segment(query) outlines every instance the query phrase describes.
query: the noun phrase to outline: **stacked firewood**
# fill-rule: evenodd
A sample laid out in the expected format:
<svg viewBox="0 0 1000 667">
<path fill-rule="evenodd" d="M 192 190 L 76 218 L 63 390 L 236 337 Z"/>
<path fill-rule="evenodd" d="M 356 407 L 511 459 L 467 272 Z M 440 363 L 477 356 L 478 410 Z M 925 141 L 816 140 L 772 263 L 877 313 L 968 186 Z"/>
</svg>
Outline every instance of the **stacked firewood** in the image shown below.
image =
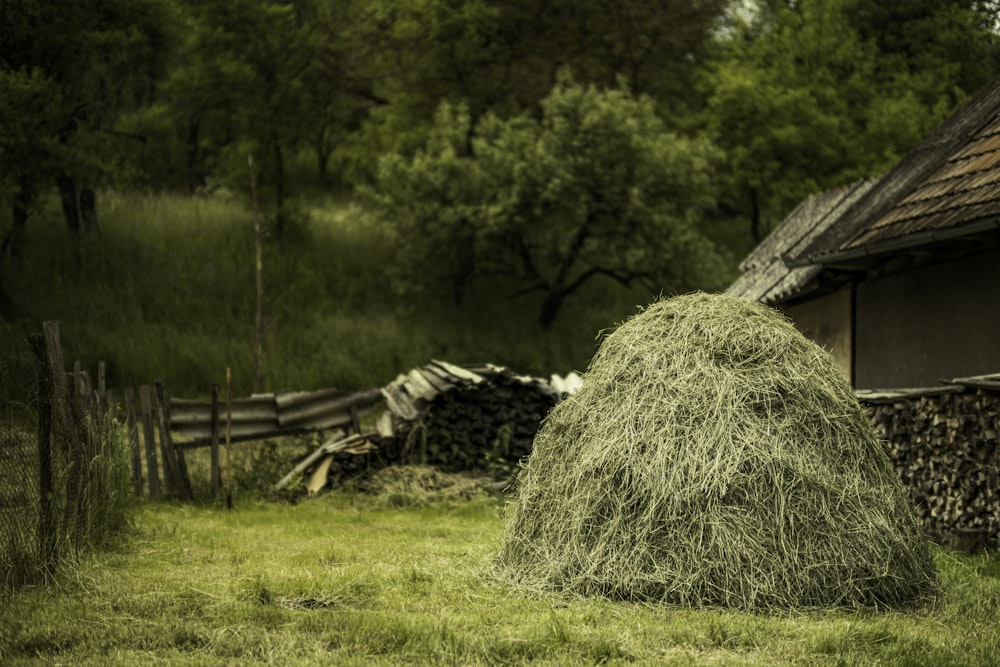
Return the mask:
<svg viewBox="0 0 1000 667">
<path fill-rule="evenodd" d="M 978 532 L 995 544 L 1000 524 L 1000 455 L 998 448 L 998 418 L 1000 414 L 1000 393 L 959 386 L 953 386 L 927 395 L 888 397 L 866 400 L 876 431 L 885 444 L 889 455 L 929 533 L 941 540 L 953 540 L 956 534 Z"/>
<path fill-rule="evenodd" d="M 506 368 L 491 365 L 460 367 L 442 362 L 433 362 L 399 378 L 383 390 L 393 417 L 393 435 L 402 463 L 423 463 L 449 471 L 479 471 L 503 475 L 511 473 L 520 461 L 529 455 L 534 437 L 541 421 L 558 400 L 559 394 L 545 380 L 519 375 Z"/>
<path fill-rule="evenodd" d="M 349 435 L 339 432 L 302 461 L 274 487 L 279 491 L 302 475 L 304 489 L 314 494 L 327 487 L 336 487 L 391 465 L 404 464 L 425 464 L 450 472 L 478 472 L 509 480 L 521 460 L 530 454 L 534 436 L 542 420 L 563 394 L 545 380 L 516 374 L 509 369 L 495 365 L 459 366 L 440 361 L 412 370 L 381 389 L 387 409 L 377 420 L 375 433 Z"/>
</svg>

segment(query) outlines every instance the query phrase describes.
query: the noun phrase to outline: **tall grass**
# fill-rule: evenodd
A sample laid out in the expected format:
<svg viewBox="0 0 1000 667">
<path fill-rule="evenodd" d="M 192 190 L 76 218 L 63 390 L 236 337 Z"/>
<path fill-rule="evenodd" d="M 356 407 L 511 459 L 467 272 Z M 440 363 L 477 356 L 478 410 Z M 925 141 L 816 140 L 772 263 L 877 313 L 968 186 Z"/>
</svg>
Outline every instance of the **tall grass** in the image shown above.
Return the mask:
<svg viewBox="0 0 1000 667">
<path fill-rule="evenodd" d="M 66 359 L 102 359 L 108 362 L 110 384 L 125 387 L 164 377 L 173 395 L 205 395 L 233 367 L 235 394 L 246 394 L 251 389 L 254 310 L 253 226 L 250 211 L 239 200 L 109 191 L 99 194 L 100 235 L 73 241 L 63 226 L 54 199 L 29 222 L 24 260 L 3 265 L 3 282 L 12 299 L 14 320 L 0 323 L 0 352 L 18 350 L 24 336 L 46 320 L 61 320 Z M 543 332 L 535 322 L 539 306 L 535 297 L 507 298 L 510 289 L 500 281 L 478 285 L 464 306 L 456 309 L 447 298 L 415 302 L 400 295 L 386 275 L 393 259 L 391 229 L 348 200 L 316 199 L 300 205 L 298 221 L 282 239 L 269 238 L 264 250 L 265 307 L 264 383 L 268 390 L 377 386 L 434 356 L 460 363 L 492 362 L 509 365 L 522 372 L 545 374 L 582 368 L 594 352 L 596 332 L 634 312 L 635 305 L 648 302 L 654 295 L 596 283 L 569 304 L 553 330 Z"/>
</svg>

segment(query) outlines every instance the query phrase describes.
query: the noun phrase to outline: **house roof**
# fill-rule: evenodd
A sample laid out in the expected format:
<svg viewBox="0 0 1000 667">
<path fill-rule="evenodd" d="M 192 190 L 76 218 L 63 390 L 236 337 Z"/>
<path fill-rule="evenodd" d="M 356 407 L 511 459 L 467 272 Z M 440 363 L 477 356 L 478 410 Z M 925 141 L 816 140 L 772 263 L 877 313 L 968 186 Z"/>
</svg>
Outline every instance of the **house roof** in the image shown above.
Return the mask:
<svg viewBox="0 0 1000 667">
<path fill-rule="evenodd" d="M 960 108 L 891 170 L 881 177 L 807 198 L 747 256 L 740 266 L 743 274 L 727 291 L 767 303 L 777 303 L 813 291 L 822 275 L 830 276 L 839 269 L 866 269 L 885 262 L 889 257 L 928 244 L 971 239 L 987 233 L 994 241 L 1000 237 L 1000 76 Z"/>
<path fill-rule="evenodd" d="M 927 244 L 999 226 L 997 218 L 1000 214 L 1000 80 L 999 76 L 967 102 L 880 180 L 877 185 L 858 201 L 821 235 L 795 253 L 784 257 L 789 266 L 825 264 Z"/>
<path fill-rule="evenodd" d="M 931 230 L 943 230 L 1000 214 L 1000 114 L 994 114 L 992 120 L 972 136 L 968 143 L 951 153 L 940 167 L 886 213 L 843 247 L 856 248 Z"/>
<path fill-rule="evenodd" d="M 780 302 L 803 291 L 820 274 L 821 266 L 809 265 L 790 269 L 781 258 L 786 255 L 795 253 L 823 234 L 846 210 L 872 187 L 874 180 L 859 181 L 851 185 L 811 196 L 802 201 L 740 264 L 741 275 L 726 292 L 770 304 Z"/>
</svg>

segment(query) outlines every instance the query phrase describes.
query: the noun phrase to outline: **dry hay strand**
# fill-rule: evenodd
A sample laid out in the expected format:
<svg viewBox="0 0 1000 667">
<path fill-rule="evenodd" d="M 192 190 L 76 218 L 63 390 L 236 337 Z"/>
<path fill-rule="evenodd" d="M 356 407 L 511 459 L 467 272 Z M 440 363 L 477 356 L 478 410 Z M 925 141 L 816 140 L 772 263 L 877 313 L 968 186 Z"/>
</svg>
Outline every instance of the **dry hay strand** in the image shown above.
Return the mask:
<svg viewBox="0 0 1000 667">
<path fill-rule="evenodd" d="M 523 587 L 697 607 L 712 606 L 765 611 L 817 608 L 910 606 L 934 597 L 938 579 L 928 544 L 892 466 L 851 389 L 827 352 L 801 335 L 785 317 L 761 304 L 730 296 L 697 293 L 658 301 L 606 337 L 585 374 L 582 390 L 556 406 L 543 423 L 521 475 L 497 563 L 501 575 Z"/>
<path fill-rule="evenodd" d="M 490 481 L 466 475 L 443 472 L 433 467 L 420 465 L 400 465 L 387 467 L 376 472 L 359 486 L 360 490 L 374 495 L 387 505 L 396 507 L 405 506 L 419 506 L 439 502 L 468 500 L 483 494 Z"/>
</svg>

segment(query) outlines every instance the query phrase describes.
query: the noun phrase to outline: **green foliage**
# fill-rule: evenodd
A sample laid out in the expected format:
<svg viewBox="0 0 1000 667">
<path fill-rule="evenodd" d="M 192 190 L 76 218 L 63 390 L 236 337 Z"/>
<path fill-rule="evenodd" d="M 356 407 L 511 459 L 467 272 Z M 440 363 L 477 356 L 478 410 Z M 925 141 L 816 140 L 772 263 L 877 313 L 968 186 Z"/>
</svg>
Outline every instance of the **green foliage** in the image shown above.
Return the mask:
<svg viewBox="0 0 1000 667">
<path fill-rule="evenodd" d="M 417 148 L 441 101 L 466 104 L 474 122 L 489 111 L 505 118 L 524 112 L 536 113 L 557 79 L 560 67 L 569 67 L 582 82 L 609 87 L 621 76 L 636 93 L 648 94 L 674 112 L 698 106 L 699 95 L 694 84 L 700 79 L 712 51 L 713 37 L 725 0 L 671 0 L 667 1 L 625 0 L 613 3 L 589 0 L 558 0 L 544 3 L 522 0 L 500 3 L 489 0 L 422 0 L 404 3 L 383 0 L 369 4 L 366 24 L 371 43 L 377 45 L 373 61 L 377 71 L 386 75 L 375 88 L 389 102 L 371 114 L 365 134 L 381 150 L 399 150 L 408 154 Z"/>
<path fill-rule="evenodd" d="M 720 155 L 706 140 L 684 138 L 667 130 L 649 98 L 633 97 L 626 89 L 604 90 L 577 84 L 565 75 L 543 102 L 540 121 L 525 115 L 506 120 L 490 114 L 474 127 L 466 107 L 443 104 L 425 148 L 409 158 L 396 154 L 383 159 L 373 199 L 395 226 L 401 251 L 400 280 L 434 292 L 444 287 L 460 304 L 471 281 L 486 276 L 505 276 L 515 292 L 541 292 L 540 325 L 550 327 L 567 297 L 598 276 L 629 286 L 638 283 L 653 291 L 719 287 L 722 259 L 701 228 L 704 212 L 714 206 L 714 185 L 711 172 Z"/>
<path fill-rule="evenodd" d="M 66 359 L 106 360 L 109 386 L 123 388 L 165 378 L 171 396 L 206 397 L 213 383 L 222 384 L 227 366 L 232 368 L 234 396 L 245 396 L 251 391 L 253 374 L 254 266 L 252 219 L 245 205 L 227 198 L 106 192 L 98 193 L 104 212 L 100 236 L 73 241 L 60 226 L 55 202 L 50 200 L 27 231 L 23 264 L 3 270 L 15 317 L 0 322 L 0 354 L 11 360 L 27 349 L 23 339 L 47 320 L 60 320 Z M 482 281 L 461 309 L 433 304 L 419 308 L 395 292 L 386 274 L 394 259 L 390 233 L 364 207 L 349 201 L 320 201 L 307 211 L 307 223 L 280 243 L 265 243 L 265 386 L 268 390 L 353 389 L 384 385 L 399 373 L 437 358 L 457 363 L 495 363 L 540 376 L 582 368 L 593 353 L 595 333 L 655 296 L 642 290 L 624 291 L 597 283 L 583 287 L 580 299 L 566 305 L 564 317 L 548 332 L 534 324 L 539 301 L 530 297 L 501 302 L 489 296 L 505 288 L 501 282 Z M 10 369 L 31 382 L 31 363 Z"/>
<path fill-rule="evenodd" d="M 92 184 L 120 174 L 122 155 L 139 144 L 127 129 L 116 126 L 121 114 L 148 103 L 154 82 L 162 75 L 168 39 L 163 27 L 169 10 L 166 0 L 96 2 L 92 0 L 64 5 L 48 2 L 16 2 L 11 0 L 0 3 L 0 126 L 0 155 L 5 166 L 0 176 L 0 196 L 14 190 L 22 197 L 21 208 L 29 208 L 45 186 L 51 186 L 59 175 Z"/>
<path fill-rule="evenodd" d="M 235 2 L 183 2 L 183 41 L 178 49 L 175 63 L 161 89 L 160 101 L 137 119 L 171 147 L 171 155 L 159 158 L 157 168 L 164 172 L 172 163 L 184 177 L 181 183 L 191 191 L 216 178 L 226 181 L 231 188 L 246 192 L 250 185 L 248 157 L 252 155 L 259 173 L 259 196 L 279 235 L 294 221 L 295 180 L 290 169 L 297 155 L 308 148 L 314 152 L 320 179 L 325 178 L 331 155 L 350 130 L 356 127 L 367 103 L 355 91 L 365 88 L 357 68 L 357 42 L 350 26 L 354 15 L 354 3 L 325 3 L 312 0 L 262 2 L 246 0 Z"/>
<path fill-rule="evenodd" d="M 704 120 L 729 157 L 723 169 L 726 183 L 719 212 L 749 222 L 756 241 L 806 195 L 886 171 L 954 109 L 956 105 L 995 74 L 1000 63 L 1000 43 L 992 31 L 980 23 L 988 16 L 972 11 L 970 3 L 884 3 L 855 0 L 828 1 L 806 0 L 792 4 L 761 2 L 755 16 L 729 34 L 725 55 L 716 61 Z"/>
</svg>

